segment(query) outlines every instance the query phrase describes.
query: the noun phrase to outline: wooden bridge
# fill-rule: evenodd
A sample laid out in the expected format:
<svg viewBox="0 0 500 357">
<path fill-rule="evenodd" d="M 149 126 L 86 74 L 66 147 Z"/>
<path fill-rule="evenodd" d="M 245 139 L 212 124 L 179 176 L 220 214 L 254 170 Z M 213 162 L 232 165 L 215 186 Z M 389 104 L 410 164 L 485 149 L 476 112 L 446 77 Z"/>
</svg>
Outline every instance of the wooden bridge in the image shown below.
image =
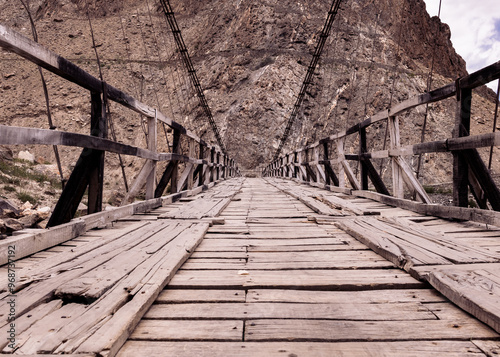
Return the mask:
<svg viewBox="0 0 500 357">
<path fill-rule="evenodd" d="M 132 356 L 145 355 L 200 356 L 490 356 L 500 354 L 500 192 L 481 151 L 499 146 L 500 136 L 494 128 L 493 133 L 471 134 L 471 90 L 500 78 L 500 61 L 445 86 L 391 106 L 334 135 L 280 156 L 291 127 L 291 119 L 273 161 L 255 178 L 245 178 L 225 148 L 167 0 L 161 2 L 204 113 L 210 121 L 218 145 L 211 145 L 157 109 L 93 76 L 66 59 L 0 23 L 0 46 L 90 92 L 91 134 L 0 125 L 1 145 L 65 145 L 83 149 L 52 215 L 47 229 L 25 229 L 0 242 L 0 307 L 0 323 L 5 334 L 0 343 L 3 352 L 24 355 Z M 455 97 L 458 106 L 454 132 L 444 140 L 404 145 L 400 139 L 399 117 L 415 108 Z M 453 156 L 453 207 L 433 204 L 407 159 L 427 153 L 448 153 Z M 143 160 L 142 167 L 127 191 L 121 207 L 103 211 L 105 153 L 131 156 Z M 112 133 L 109 112 L 110 100 L 134 112 L 146 126 L 147 148 L 127 145 L 107 136 Z M 295 115 L 316 67 L 339 4 L 334 0 L 294 111 Z M 371 149 L 365 132 L 376 123 L 385 123 L 390 140 L 390 148 Z M 391 181 L 384 180 L 371 161 L 384 158 L 392 173 Z M 75 219 L 75 211 L 88 190 L 89 214 Z M 470 192 L 480 208 L 468 208 Z M 133 201 L 143 189 L 146 200 Z M 158 133 L 163 126 L 165 136 L 161 145 Z M 356 162 L 361 169 L 356 173 L 349 162 Z"/>
<path fill-rule="evenodd" d="M 61 353 L 80 355 L 104 355 L 245 356 L 338 355 L 361 356 L 383 355 L 490 356 L 498 352 L 499 311 L 498 296 L 500 250 L 499 229 L 471 222 L 453 222 L 423 215 L 354 195 L 340 194 L 277 179 L 250 179 L 236 178 L 221 182 L 205 193 L 187 194 L 180 201 L 148 212 L 124 217 L 99 230 L 92 230 L 55 247 L 16 261 L 18 290 L 13 297 L 5 292 L 0 311 L 6 319 L 11 299 L 15 299 L 16 354 Z M 5 353 L 12 351 L 6 339 L 1 343 Z"/>
</svg>

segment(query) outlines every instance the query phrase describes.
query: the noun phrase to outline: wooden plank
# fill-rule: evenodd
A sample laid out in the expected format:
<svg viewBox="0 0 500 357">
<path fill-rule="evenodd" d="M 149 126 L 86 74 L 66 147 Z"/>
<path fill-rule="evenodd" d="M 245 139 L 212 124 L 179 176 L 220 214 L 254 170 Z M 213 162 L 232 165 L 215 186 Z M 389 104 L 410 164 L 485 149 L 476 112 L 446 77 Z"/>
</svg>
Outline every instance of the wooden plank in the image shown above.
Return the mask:
<svg viewBox="0 0 500 357">
<path fill-rule="evenodd" d="M 285 302 L 306 303 L 324 303 L 341 304 L 347 302 L 353 304 L 363 303 L 380 304 L 384 304 L 414 302 L 443 302 L 448 300 L 433 289 L 403 290 L 380 290 L 364 291 L 361 295 L 359 292 L 341 291 L 295 290 L 286 290 L 264 289 L 261 290 L 251 289 L 248 291 L 246 301 L 258 303 L 263 302 L 270 302 L 281 303 Z"/>
<path fill-rule="evenodd" d="M 379 254 L 405 270 L 409 270 L 415 265 L 426 265 L 464 263 L 498 262 L 500 257 L 492 252 L 480 248 L 468 246 L 457 242 L 440 237 L 435 234 L 402 225 L 385 223 L 378 220 L 370 220 L 366 219 L 346 221 L 335 223 L 340 227 Z"/>
<path fill-rule="evenodd" d="M 182 269 L 185 270 L 236 270 L 245 269 L 247 265 L 244 259 L 192 259 L 183 264 Z"/>
<path fill-rule="evenodd" d="M 38 346 L 50 333 L 51 329 L 55 329 L 57 330 L 63 328 L 69 319 L 74 316 L 79 316 L 85 310 L 86 306 L 72 303 L 73 304 L 67 304 L 47 315 L 35 323 L 20 335 L 16 339 L 16 354 L 34 354 L 38 353 Z M 12 350 L 7 347 L 3 352 L 9 352 Z"/>
<path fill-rule="evenodd" d="M 245 269 L 258 270 L 269 270 L 322 269 L 348 269 L 377 268 L 391 268 L 395 266 L 392 263 L 370 251 L 362 250 L 347 250 L 343 251 L 318 251 L 296 252 L 286 252 L 272 253 L 274 252 L 259 253 L 253 252 L 249 256 L 248 262 Z"/>
<path fill-rule="evenodd" d="M 149 264 L 135 270 L 133 274 L 137 273 L 137 278 L 131 275 L 114 288 L 118 292 L 124 289 L 132 294 L 133 298 L 111 316 L 109 320 L 100 328 L 92 334 L 84 333 L 86 341 L 82 343 L 81 336 L 76 335 L 73 341 L 64 342 L 64 348 L 58 348 L 70 354 L 77 347 L 76 352 L 83 353 L 109 353 L 109 355 L 115 355 L 131 334 L 134 327 L 138 324 L 142 317 L 174 275 L 179 268 L 199 244 L 208 228 L 208 224 L 193 224 L 191 229 L 184 231 L 174 242 L 173 246 L 159 254 L 153 254 L 151 259 L 153 264 Z M 114 298 L 110 293 L 109 297 Z"/>
<path fill-rule="evenodd" d="M 246 295 L 244 290 L 195 290 L 181 289 L 179 290 L 167 288 L 161 292 L 155 302 L 157 304 L 185 303 L 189 302 L 193 303 L 198 302 L 226 303 L 227 302 L 245 302 Z"/>
<path fill-rule="evenodd" d="M 243 321 L 216 320 L 204 321 L 188 320 L 184 321 L 180 320 L 175 321 L 163 320 L 142 320 L 130 336 L 130 340 L 164 341 L 187 340 L 194 341 L 198 340 L 221 341 L 242 341 Z"/>
<path fill-rule="evenodd" d="M 492 356 L 499 355 L 500 353 L 500 342 L 498 341 L 486 340 L 472 340 L 471 342 L 477 347 L 484 353 L 488 356 Z"/>
<path fill-rule="evenodd" d="M 471 265 L 468 271 L 454 269 L 453 267 L 447 267 L 446 269 L 430 272 L 427 279 L 435 288 L 457 305 L 494 329 L 498 332 L 500 331 L 500 271 L 496 269 L 499 265 L 493 265 L 490 269 L 486 268 L 477 270 Z"/>
<path fill-rule="evenodd" d="M 432 340 L 428 341 L 367 342 L 363 341 L 330 343 L 324 342 L 196 342 L 130 341 L 124 345 L 117 357 L 135 357 L 139 355 L 146 355 L 153 356 L 164 355 L 182 357 L 200 356 L 209 357 L 231 356 L 238 357 L 248 357 L 261 356 L 274 357 L 311 356 L 326 357 L 331 356 L 384 357 L 420 357 L 424 356 L 435 357 L 449 356 L 462 357 L 483 357 L 482 353 L 473 343 L 484 348 L 486 341 L 477 340 L 471 341 L 446 341 Z M 497 341 L 490 341 L 491 346 Z"/>
<path fill-rule="evenodd" d="M 479 322 L 468 319 L 464 321 L 455 321 L 429 320 L 424 324 L 409 323 L 404 321 L 339 321 L 317 320 L 248 320 L 245 325 L 245 341 L 306 341 L 310 340 L 319 341 L 355 341 L 364 340 L 368 335 L 372 340 L 387 341 L 411 341 L 435 339 L 450 339 L 467 340 L 475 338 L 498 338 L 499 335 Z"/>
<path fill-rule="evenodd" d="M 383 203 L 409 210 L 425 215 L 441 217 L 442 218 L 450 218 L 462 220 L 467 220 L 489 224 L 489 225 L 500 226 L 500 213 L 495 211 L 482 210 L 473 208 L 447 206 L 424 204 L 408 200 L 399 199 L 392 197 L 379 194 L 374 192 L 362 191 L 353 191 L 354 195 L 361 197 L 369 198 Z"/>
<path fill-rule="evenodd" d="M 335 244 L 313 245 L 278 245 L 274 246 L 270 245 L 260 245 L 250 246 L 246 249 L 249 253 L 262 252 L 303 252 L 330 251 L 358 250 L 368 250 L 369 248 L 355 240 L 346 244 L 341 245 Z"/>
<path fill-rule="evenodd" d="M 373 211 L 365 210 L 354 204 L 337 196 L 320 193 L 319 196 L 324 200 L 325 200 L 336 208 L 340 208 L 340 209 L 349 211 L 356 215 L 380 215 L 380 211 Z"/>
<path fill-rule="evenodd" d="M 209 287 L 214 288 L 229 287 L 238 288 L 243 286 L 247 287 L 286 288 L 294 287 L 303 288 L 307 287 L 312 288 L 339 290 L 363 290 L 401 288 L 409 289 L 423 287 L 422 283 L 412 278 L 407 274 L 395 269 L 370 269 L 368 270 L 294 270 L 268 271 L 256 270 L 247 275 L 239 275 L 237 271 L 179 271 L 170 283 L 170 287 L 181 288 Z"/>
<path fill-rule="evenodd" d="M 141 264 L 150 258 L 152 254 L 156 253 L 182 233 L 190 228 L 191 224 L 182 223 L 178 224 L 168 224 L 164 229 L 157 233 L 152 235 L 146 240 L 139 244 L 113 257 L 105 263 L 58 287 L 54 294 L 59 297 L 72 300 L 76 299 L 81 300 L 87 300 L 91 302 L 101 297 L 104 293 Z"/>
<path fill-rule="evenodd" d="M 14 322 L 15 326 L 15 335 L 18 336 L 28 329 L 34 324 L 48 315 L 57 310 L 62 306 L 63 302 L 62 300 L 53 300 L 47 303 L 44 303 L 31 310 L 30 312 L 16 318 Z M 0 350 L 5 348 L 8 352 L 12 352 L 12 347 L 7 347 L 7 345 L 11 345 L 13 341 L 11 341 L 9 337 L 0 341 Z M 0 327 L 3 329 L 7 330 L 6 331 L 10 330 L 10 323 L 8 323 Z"/>
<path fill-rule="evenodd" d="M 153 305 L 145 315 L 145 319 L 197 319 L 202 320 L 211 319 L 237 319 L 303 319 L 314 320 L 319 319 L 324 320 L 369 321 L 400 321 L 423 320 L 437 320 L 436 316 L 430 311 L 426 309 L 419 303 L 392 303 L 390 310 L 383 304 L 360 303 L 354 304 L 348 302 L 333 304 L 317 303 L 313 304 L 293 303 L 229 303 L 221 304 L 215 303 L 189 304 L 163 304 Z"/>
</svg>

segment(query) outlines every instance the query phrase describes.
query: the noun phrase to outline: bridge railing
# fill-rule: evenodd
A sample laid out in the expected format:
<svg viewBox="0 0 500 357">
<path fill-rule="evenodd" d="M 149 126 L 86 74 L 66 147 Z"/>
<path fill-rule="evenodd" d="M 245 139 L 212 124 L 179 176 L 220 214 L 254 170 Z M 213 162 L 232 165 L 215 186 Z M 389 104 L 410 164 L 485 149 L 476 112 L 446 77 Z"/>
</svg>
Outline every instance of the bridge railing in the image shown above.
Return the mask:
<svg viewBox="0 0 500 357">
<path fill-rule="evenodd" d="M 495 213 L 489 214 L 482 211 L 490 207 L 495 211 L 500 211 L 500 191 L 477 149 L 500 145 L 500 132 L 494 132 L 478 135 L 470 135 L 472 89 L 500 78 L 500 61 L 471 74 L 460 78 L 455 82 L 430 92 L 413 97 L 378 113 L 345 130 L 282 156 L 268 165 L 263 172 L 263 176 L 288 178 L 327 187 L 340 192 L 355 191 L 361 195 L 433 215 L 464 219 L 471 219 L 472 215 L 477 220 L 491 223 L 491 217 L 496 217 L 494 221 L 500 224 L 500 215 Z M 443 100 L 454 96 L 457 100 L 457 112 L 452 135 L 449 139 L 425 142 L 411 145 L 401 145 L 399 122 L 398 116 L 416 107 Z M 431 200 L 405 157 L 431 153 L 442 153 L 450 151 L 453 155 L 453 202 L 455 207 L 437 207 L 431 204 Z M 385 150 L 368 151 L 366 129 L 374 124 L 385 121 L 388 128 L 390 147 Z M 382 178 L 372 163 L 371 159 L 389 159 L 392 172 L 392 197 Z M 359 143 L 358 154 L 346 154 L 343 149 L 347 139 Z M 469 187 L 479 206 L 482 210 L 468 209 L 469 201 Z M 350 165 L 352 161 L 360 163 L 360 175 L 356 175 Z M 423 204 L 405 200 L 405 185 L 411 196 Z M 368 192 L 370 180 L 377 193 Z"/>
<path fill-rule="evenodd" d="M 239 175 L 239 171 L 234 161 L 216 146 L 210 146 L 200 138 L 156 109 L 141 102 L 130 95 L 98 79 L 64 58 L 7 27 L 0 24 L 0 47 L 12 52 L 61 77 L 89 91 L 91 95 L 89 110 L 91 114 L 91 130 L 90 135 L 62 131 L 0 125 L 0 145 L 61 145 L 84 148 L 64 188 L 60 198 L 49 221 L 48 226 L 54 226 L 71 221 L 88 187 L 88 214 L 102 211 L 105 152 L 134 156 L 145 160 L 142 168 L 122 201 L 122 205 L 132 201 L 145 186 L 146 190 L 146 199 L 158 198 L 165 194 L 169 185 L 171 194 L 200 187 L 204 188 L 212 182 Z M 108 121 L 105 104 L 107 100 L 113 101 L 146 117 L 147 147 L 143 148 L 124 144 L 108 139 Z M 172 133 L 171 152 L 159 152 L 157 126 L 162 123 L 167 125 Z M 156 171 L 158 162 L 169 162 L 158 181 Z"/>
</svg>

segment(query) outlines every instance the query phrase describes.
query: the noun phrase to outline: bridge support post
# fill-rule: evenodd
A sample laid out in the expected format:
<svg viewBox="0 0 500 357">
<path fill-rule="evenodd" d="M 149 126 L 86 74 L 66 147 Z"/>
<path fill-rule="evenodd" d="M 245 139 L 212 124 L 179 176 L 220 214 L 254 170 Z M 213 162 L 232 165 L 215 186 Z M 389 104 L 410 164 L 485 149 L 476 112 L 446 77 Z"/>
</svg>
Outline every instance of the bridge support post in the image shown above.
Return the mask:
<svg viewBox="0 0 500 357">
<path fill-rule="evenodd" d="M 337 140 L 337 154 L 338 158 L 339 186 L 343 188 L 346 187 L 345 180 L 345 172 L 344 163 L 345 159 L 344 152 L 344 146 L 345 138 L 341 138 Z"/>
<path fill-rule="evenodd" d="M 199 168 L 198 181 L 198 186 L 202 186 L 204 184 L 206 171 L 206 164 L 205 166 L 202 162 L 198 167 Z M 204 146 L 202 141 L 200 141 L 199 146 L 199 158 L 200 160 L 204 160 L 205 159 L 204 152 Z"/>
<path fill-rule="evenodd" d="M 465 157 L 459 152 L 453 152 L 453 202 L 455 206 L 464 207 L 468 207 L 468 202 L 469 168 Z M 470 131 L 471 108 L 472 98 L 472 89 L 467 89 L 457 88 L 458 99 L 457 112 L 453 137 L 459 137 L 468 136 Z"/>
<path fill-rule="evenodd" d="M 324 156 L 325 164 L 324 162 L 325 172 L 325 181 L 326 185 L 331 185 L 332 181 L 335 186 L 339 186 L 339 180 L 332 168 L 329 157 L 330 157 L 329 152 L 329 141 L 325 141 L 324 143 L 323 141 Z"/>
<path fill-rule="evenodd" d="M 148 136 L 148 141 L 147 146 L 150 151 L 156 152 L 157 144 L 157 111 L 155 108 L 155 118 L 147 118 Z M 146 199 L 153 199 L 155 196 L 156 171 L 156 161 L 152 160 L 152 169 L 146 180 Z"/>
<path fill-rule="evenodd" d="M 361 169 L 361 189 L 364 190 L 368 190 L 368 168 L 366 164 L 362 158 L 361 159 L 361 155 L 367 151 L 366 129 L 365 128 L 361 128 L 359 132 L 360 151 Z"/>
<path fill-rule="evenodd" d="M 192 190 L 194 184 L 194 180 L 195 164 L 186 165 L 186 170 L 189 170 L 187 181 L 187 188 L 188 190 Z M 196 155 L 195 148 L 195 142 L 192 138 L 189 141 L 189 157 L 193 159 L 194 159 Z"/>
<path fill-rule="evenodd" d="M 171 193 L 177 193 L 177 169 L 178 161 L 174 159 L 169 162 L 156 188 L 154 196 L 157 198 L 162 196 L 166 189 L 169 182 L 171 182 Z M 178 129 L 174 129 L 173 136 L 172 153 L 178 153 L 179 149 L 180 141 L 180 132 Z"/>
<path fill-rule="evenodd" d="M 393 196 L 399 198 L 404 198 L 404 191 L 402 173 L 400 168 L 397 162 L 397 158 L 393 157 L 391 158 L 392 164 L 392 170 L 393 192 Z M 387 123 L 389 131 L 390 139 L 390 148 L 393 149 L 400 147 L 400 138 L 399 121 L 397 117 L 393 116 L 389 116 Z"/>
<path fill-rule="evenodd" d="M 103 180 L 104 176 L 104 151 L 85 148 L 82 152 L 48 222 L 47 227 L 53 227 L 70 221 L 74 216 L 88 186 L 89 189 L 88 196 L 88 214 L 102 211 Z M 91 92 L 91 135 L 103 138 L 107 138 L 107 122 L 105 114 L 106 113 L 100 93 Z"/>
</svg>

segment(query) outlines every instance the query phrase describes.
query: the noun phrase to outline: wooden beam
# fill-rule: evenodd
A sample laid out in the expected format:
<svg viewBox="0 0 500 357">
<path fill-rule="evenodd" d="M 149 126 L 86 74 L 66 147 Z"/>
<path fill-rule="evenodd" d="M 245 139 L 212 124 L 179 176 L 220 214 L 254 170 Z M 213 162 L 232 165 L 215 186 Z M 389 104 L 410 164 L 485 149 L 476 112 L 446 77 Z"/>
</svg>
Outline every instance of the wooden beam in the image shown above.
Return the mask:
<svg viewBox="0 0 500 357">
<path fill-rule="evenodd" d="M 414 201 L 392 197 L 369 191 L 353 191 L 352 194 L 356 196 L 375 200 L 382 203 L 398 207 L 416 212 L 424 215 L 461 220 L 467 220 L 498 226 L 500 225 L 500 212 L 488 210 L 484 210 L 473 208 L 458 207 L 419 203 Z"/>
<path fill-rule="evenodd" d="M 0 24 L 0 46 L 7 50 L 15 53 L 26 59 L 63 78 L 93 92 L 102 93 L 105 87 L 109 99 L 150 118 L 155 117 L 155 110 L 152 108 L 110 85 L 102 82 L 71 62 L 44 47 L 9 28 Z M 182 131 L 186 133 L 185 128 L 159 112 L 158 119 L 162 121 L 171 127 Z"/>
<path fill-rule="evenodd" d="M 414 174 L 412 169 L 402 157 L 397 157 L 396 160 L 397 165 L 401 168 L 404 181 L 408 184 L 409 188 L 416 192 L 422 200 L 424 202 L 428 204 L 433 203 L 429 197 L 420 183 Z"/>
<path fill-rule="evenodd" d="M 453 202 L 455 206 L 464 207 L 468 207 L 468 188 L 469 184 L 468 179 L 468 165 L 464 157 L 457 152 L 453 152 Z M 470 132 L 470 128 L 472 97 L 472 89 L 460 89 L 459 94 L 459 101 L 457 107 L 457 112 L 453 136 L 457 138 L 468 136 Z"/>
<path fill-rule="evenodd" d="M 484 192 L 485 196 L 488 200 L 495 211 L 500 211 L 500 191 L 483 161 L 477 150 L 473 149 L 465 150 L 460 152 L 460 156 L 465 160 L 470 170 L 473 174 L 477 180 L 481 187 Z"/>
<path fill-rule="evenodd" d="M 151 173 L 154 169 L 153 161 L 147 160 L 141 169 L 134 182 L 131 186 L 129 191 L 121 203 L 122 206 L 127 204 L 135 198 L 139 192 L 145 185 L 147 180 Z"/>
<path fill-rule="evenodd" d="M 120 154 L 134 156 L 146 159 L 154 159 L 160 161 L 166 161 L 171 159 L 171 155 L 163 153 L 157 154 L 145 149 L 123 144 L 95 136 L 45 129 L 28 128 L 0 125 L 0 145 L 57 145 L 77 147 L 93 149 L 105 151 Z"/>
<path fill-rule="evenodd" d="M 469 169 L 469 182 L 470 190 L 478 206 L 482 209 L 488 209 L 486 196 L 485 195 L 476 177 L 473 172 Z"/>
<path fill-rule="evenodd" d="M 460 88 L 465 89 L 472 89 L 488 83 L 492 81 L 500 78 L 500 61 L 499 61 L 489 66 L 479 70 L 473 73 L 463 77 L 458 81 Z"/>
<path fill-rule="evenodd" d="M 157 118 L 155 114 L 155 118 L 147 118 L 148 136 L 148 149 L 153 152 L 156 152 L 157 144 Z M 146 180 L 146 201 L 155 197 L 156 170 L 156 161 L 152 160 L 151 162 L 152 166 L 152 170 Z M 156 109 L 154 113 L 157 113 Z"/>
<path fill-rule="evenodd" d="M 367 173 L 374 186 L 377 191 L 378 192 L 382 194 L 389 195 L 389 193 L 383 181 L 379 175 L 377 171 L 369 159 L 365 159 L 361 161 L 363 162 L 367 172 Z"/>
<path fill-rule="evenodd" d="M 205 169 L 206 165 L 205 164 L 201 164 L 197 166 L 198 176 L 198 186 L 202 186 L 204 184 L 205 180 Z M 205 155 L 204 150 L 205 152 L 205 146 L 201 143 L 199 143 L 199 158 L 200 160 L 204 160 L 205 156 L 203 155 Z M 195 174 L 196 176 L 196 171 Z"/>
<path fill-rule="evenodd" d="M 104 167 L 105 151 L 99 151 L 97 163 L 89 173 L 88 196 L 88 209 L 87 213 L 91 214 L 102 210 L 104 172 Z M 106 109 L 99 93 L 91 93 L 91 135 L 102 138 L 107 138 L 107 126 Z"/>
<path fill-rule="evenodd" d="M 361 189 L 366 190 L 368 190 L 368 170 L 369 170 L 365 160 L 361 160 L 361 171 L 360 175 L 361 179 Z M 366 128 L 359 129 L 359 144 L 360 142 L 359 155 L 360 155 L 366 152 L 367 152 L 367 143 L 366 130 Z"/>
<path fill-rule="evenodd" d="M 341 164 L 349 181 L 351 185 L 354 190 L 361 190 L 361 186 L 359 182 L 353 172 L 352 169 L 349 164 L 348 161 L 344 160 L 341 163 Z"/>
<path fill-rule="evenodd" d="M 178 167 L 178 161 L 174 161 L 174 165 L 170 176 L 171 182 L 171 193 L 177 193 L 181 190 L 177 187 Z M 173 144 L 172 153 L 175 154 L 179 154 L 180 152 L 180 142 L 181 132 L 177 130 L 174 130 L 173 139 Z"/>
</svg>

